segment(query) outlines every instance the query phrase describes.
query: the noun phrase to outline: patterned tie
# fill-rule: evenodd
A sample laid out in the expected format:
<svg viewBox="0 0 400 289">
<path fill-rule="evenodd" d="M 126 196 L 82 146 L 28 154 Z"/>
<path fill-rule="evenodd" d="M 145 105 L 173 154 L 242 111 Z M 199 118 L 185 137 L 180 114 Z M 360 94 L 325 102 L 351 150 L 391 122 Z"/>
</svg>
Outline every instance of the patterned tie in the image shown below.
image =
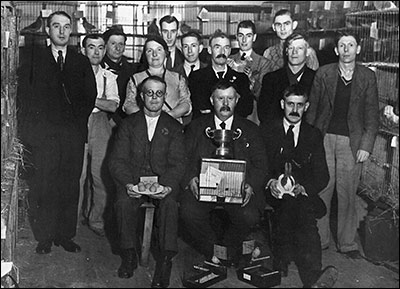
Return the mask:
<svg viewBox="0 0 400 289">
<path fill-rule="evenodd" d="M 59 50 L 58 53 L 57 63 L 60 70 L 61 71 L 63 71 L 64 67 L 64 61 L 63 54 L 61 50 Z"/>
<path fill-rule="evenodd" d="M 283 155 L 287 158 L 291 159 L 292 157 L 292 153 L 294 149 L 294 135 L 293 131 L 294 125 L 290 125 L 286 133 L 283 144 Z"/>
<path fill-rule="evenodd" d="M 217 72 L 218 76 L 219 79 L 223 79 L 223 77 L 224 71 L 220 72 Z"/>
<path fill-rule="evenodd" d="M 225 122 L 221 122 L 220 125 L 221 128 L 224 129 L 225 129 L 226 125 Z"/>
<path fill-rule="evenodd" d="M 241 55 L 241 59 L 243 62 L 246 58 L 246 53 L 243 53 L 242 57 Z"/>
</svg>

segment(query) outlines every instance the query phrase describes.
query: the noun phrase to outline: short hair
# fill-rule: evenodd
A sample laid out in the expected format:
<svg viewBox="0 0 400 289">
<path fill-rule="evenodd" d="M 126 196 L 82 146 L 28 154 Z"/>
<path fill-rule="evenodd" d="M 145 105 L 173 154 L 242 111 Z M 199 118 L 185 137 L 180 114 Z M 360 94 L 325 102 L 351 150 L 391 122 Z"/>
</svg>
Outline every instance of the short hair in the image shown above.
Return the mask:
<svg viewBox="0 0 400 289">
<path fill-rule="evenodd" d="M 189 30 L 189 31 L 181 36 L 181 43 L 183 39 L 187 37 L 193 37 L 197 38 L 198 41 L 201 45 L 202 38 L 200 34 L 198 32 L 193 30 Z"/>
<path fill-rule="evenodd" d="M 282 99 L 284 99 L 292 95 L 304 96 L 307 102 L 308 98 L 308 95 L 305 89 L 304 85 L 297 83 L 298 84 L 293 84 L 289 86 L 284 90 L 282 95 Z"/>
<path fill-rule="evenodd" d="M 140 83 L 139 87 L 139 91 L 142 92 L 143 92 L 143 88 L 146 83 L 151 80 L 159 82 L 163 84 L 164 84 L 166 90 L 167 85 L 166 81 L 161 77 L 156 75 L 150 75 L 150 76 L 146 78 Z"/>
<path fill-rule="evenodd" d="M 144 44 L 144 50 L 145 50 L 147 45 L 150 41 L 154 41 L 160 44 L 164 49 L 167 54 L 168 52 L 168 46 L 164 39 L 161 36 L 157 35 L 148 35 L 148 36 Z"/>
<path fill-rule="evenodd" d="M 275 23 L 276 17 L 284 15 L 287 15 L 291 17 L 292 19 L 293 20 L 294 20 L 292 16 L 292 13 L 287 9 L 282 9 L 278 10 L 275 14 L 273 19 L 273 23 Z"/>
<path fill-rule="evenodd" d="M 88 39 L 102 39 L 104 40 L 103 36 L 101 34 L 95 33 L 93 34 L 89 34 L 85 36 L 82 42 L 82 47 L 84 47 L 85 49 Z"/>
<path fill-rule="evenodd" d="M 355 38 L 357 45 L 360 45 L 360 39 L 359 35 L 352 31 L 337 31 L 335 37 L 335 45 L 337 48 L 339 40 L 343 37 L 347 36 L 351 36 Z"/>
<path fill-rule="evenodd" d="M 245 20 L 243 21 L 242 21 L 238 24 L 237 33 L 239 32 L 239 28 L 251 28 L 254 35 L 255 33 L 256 35 L 256 27 L 254 23 L 250 20 Z"/>
<path fill-rule="evenodd" d="M 236 86 L 235 82 L 232 82 L 226 79 L 221 79 L 212 87 L 211 92 L 211 96 L 213 96 L 215 91 L 218 89 L 223 90 L 225 90 L 231 87 L 233 87 L 234 88 L 237 95 L 239 96 L 237 84 Z"/>
<path fill-rule="evenodd" d="M 295 40 L 303 39 L 306 43 L 306 44 L 309 48 L 309 44 L 305 36 L 299 33 L 294 33 L 287 37 L 284 43 L 284 52 L 285 52 L 288 46 Z"/>
<path fill-rule="evenodd" d="M 112 28 L 111 28 L 103 33 L 103 35 L 102 35 L 105 42 L 106 43 L 107 43 L 110 37 L 114 35 L 121 36 L 125 37 L 124 38 L 124 42 L 128 41 L 127 40 L 127 37 L 125 33 L 120 29 L 116 27 Z"/>
<path fill-rule="evenodd" d="M 167 22 L 165 23 L 169 23 L 176 22 L 177 26 L 177 28 L 179 27 L 179 23 L 178 19 L 174 16 L 170 15 L 166 15 L 160 19 L 159 24 L 159 25 L 162 30 L 162 23 Z"/>
<path fill-rule="evenodd" d="M 229 36 L 225 33 L 223 32 L 219 29 L 217 29 L 211 36 L 209 40 L 209 45 L 211 46 L 212 41 L 217 38 L 228 38 L 226 39 L 230 40 Z"/>
<path fill-rule="evenodd" d="M 53 19 L 53 17 L 57 15 L 64 16 L 69 19 L 71 24 L 72 24 L 72 19 L 70 15 L 64 11 L 56 11 L 52 13 L 51 13 L 47 19 L 47 27 L 50 27 L 52 19 Z"/>
</svg>

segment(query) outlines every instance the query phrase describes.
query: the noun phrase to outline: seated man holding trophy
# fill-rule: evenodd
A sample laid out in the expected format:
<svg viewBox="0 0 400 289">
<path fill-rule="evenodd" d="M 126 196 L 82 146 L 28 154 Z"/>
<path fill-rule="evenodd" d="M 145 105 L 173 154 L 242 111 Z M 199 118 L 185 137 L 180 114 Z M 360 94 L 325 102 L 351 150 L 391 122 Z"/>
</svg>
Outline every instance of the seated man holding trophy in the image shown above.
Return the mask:
<svg viewBox="0 0 400 289">
<path fill-rule="evenodd" d="M 200 117 L 192 121 L 185 132 L 185 138 L 187 158 L 186 172 L 182 184 L 184 190 L 181 199 L 181 219 L 185 235 L 199 253 L 203 254 L 207 260 L 211 260 L 215 263 L 224 262 L 227 266 L 237 262 L 242 249 L 242 243 L 250 232 L 259 221 L 265 205 L 263 185 L 268 169 L 265 148 L 258 126 L 246 119 L 235 114 L 235 108 L 240 98 L 235 83 L 222 79 L 213 87 L 210 99 L 214 112 Z M 217 206 L 222 207 L 226 212 L 230 220 L 229 225 L 225 230 L 220 245 L 227 249 L 225 260 L 216 256 L 214 248 L 218 241 L 217 235 L 210 223 L 210 214 Z"/>
<path fill-rule="evenodd" d="M 137 266 L 137 239 L 139 211 L 140 205 L 150 198 L 155 206 L 155 228 L 157 253 L 155 271 L 151 288 L 165 288 L 169 285 L 172 263 L 172 259 L 178 252 L 177 236 L 178 230 L 178 206 L 177 201 L 180 181 L 184 174 L 185 162 L 183 129 L 180 123 L 162 110 L 165 99 L 166 83 L 163 79 L 157 76 L 151 76 L 142 81 L 140 92 L 144 105 L 143 109 L 125 118 L 117 132 L 109 163 L 110 171 L 115 181 L 117 189 L 117 196 L 115 207 L 117 219 L 122 262 L 117 274 L 121 278 L 131 278 Z"/>
</svg>

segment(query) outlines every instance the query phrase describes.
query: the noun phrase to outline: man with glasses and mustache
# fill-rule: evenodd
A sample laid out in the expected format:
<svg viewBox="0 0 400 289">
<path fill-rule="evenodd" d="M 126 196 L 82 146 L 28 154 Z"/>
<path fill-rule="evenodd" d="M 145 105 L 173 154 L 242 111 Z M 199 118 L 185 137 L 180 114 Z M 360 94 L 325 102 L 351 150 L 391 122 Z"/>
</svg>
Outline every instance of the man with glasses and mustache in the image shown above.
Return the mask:
<svg viewBox="0 0 400 289">
<path fill-rule="evenodd" d="M 272 27 L 273 31 L 275 31 L 277 36 L 279 39 L 278 43 L 268 48 L 264 51 L 263 56 L 273 63 L 270 67 L 270 71 L 274 71 L 279 69 L 283 67 L 285 63 L 284 54 L 284 45 L 285 41 L 294 31 L 297 27 L 298 23 L 297 21 L 292 19 L 292 15 L 290 11 L 286 9 L 282 9 L 277 11 L 274 17 Z M 310 51 L 307 60 L 306 65 L 311 69 L 316 71 L 319 67 L 319 62 L 316 53 L 314 49 L 310 47 Z"/>
<path fill-rule="evenodd" d="M 326 208 L 318 193 L 328 184 L 329 176 L 322 136 L 319 130 L 302 120 L 304 114 L 309 106 L 308 97 L 303 87 L 297 83 L 285 89 L 280 101 L 280 106 L 284 113 L 282 118 L 261 125 L 261 129 L 269 162 L 269 171 L 271 178 L 266 184 L 267 196 L 267 202 L 274 208 L 273 223 L 273 267 L 281 272 L 282 277 L 286 277 L 288 273 L 288 265 L 293 259 L 297 266 L 301 280 L 305 288 L 320 288 L 317 282 L 329 280 L 332 284 L 336 281 L 337 275 L 336 267 L 329 266 L 322 270 L 322 254 L 317 224 L 317 220 L 326 214 Z M 294 179 L 284 179 L 290 176 Z M 284 177 L 280 177 L 283 173 Z"/>
<path fill-rule="evenodd" d="M 131 278 L 137 266 L 137 221 L 140 212 L 139 207 L 149 196 L 156 207 L 155 214 L 155 228 L 157 253 L 155 270 L 151 287 L 156 288 L 168 288 L 172 264 L 172 258 L 177 254 L 178 248 L 177 242 L 178 224 L 178 207 L 177 200 L 179 189 L 179 183 L 185 172 L 185 152 L 183 131 L 180 123 L 162 109 L 164 104 L 167 84 L 160 76 L 150 76 L 141 83 L 140 93 L 144 106 L 141 110 L 128 116 L 122 123 L 117 132 L 110 158 L 109 167 L 117 187 L 117 198 L 115 208 L 117 219 L 122 262 L 118 270 L 118 277 L 123 278 Z M 158 176 L 158 183 L 163 186 L 163 190 L 159 193 L 146 196 L 140 193 L 135 187 L 143 176 Z"/>
<path fill-rule="evenodd" d="M 205 133 L 205 128 L 234 130 L 241 129 L 242 133 L 241 137 L 232 143 L 233 159 L 246 160 L 246 179 L 242 186 L 242 192 L 244 196 L 244 201 L 242 205 L 236 204 L 221 204 L 231 220 L 225 231 L 222 242 L 228 249 L 228 256 L 232 256 L 231 262 L 237 263 L 241 250 L 242 243 L 254 226 L 259 222 L 265 203 L 263 193 L 263 181 L 268 169 L 265 149 L 258 126 L 251 121 L 239 116 L 236 112 L 241 97 L 235 84 L 226 79 L 222 79 L 212 88 L 210 100 L 214 112 L 197 118 L 190 123 L 185 132 L 185 139 L 187 158 L 186 173 L 181 185 L 185 189 L 180 199 L 181 205 L 181 218 L 184 229 L 184 236 L 189 237 L 188 241 L 208 260 L 213 259 L 213 250 L 215 242 L 220 241 L 216 233 L 210 223 L 210 215 L 216 207 L 216 203 L 201 202 L 197 200 L 199 185 L 199 177 L 202 158 L 213 157 L 217 147 L 212 140 Z"/>
<path fill-rule="evenodd" d="M 189 77 L 189 86 L 193 108 L 193 120 L 203 114 L 207 114 L 212 112 L 213 108 L 210 101 L 211 89 L 220 79 L 225 79 L 235 84 L 238 89 L 240 97 L 239 101 L 236 107 L 236 113 L 242 117 L 246 117 L 252 113 L 253 109 L 253 101 L 255 97 L 250 90 L 249 78 L 244 73 L 236 72 L 227 65 L 227 59 L 231 52 L 231 45 L 229 37 L 219 29 L 211 37 L 209 41 L 208 53 L 211 55 L 211 64 L 207 67 L 192 72 Z"/>
<path fill-rule="evenodd" d="M 283 113 L 280 103 L 283 91 L 289 86 L 298 83 L 303 86 L 307 94 L 308 94 L 311 88 L 315 73 L 315 71 L 307 67 L 306 64 L 307 56 L 310 55 L 310 47 L 304 36 L 295 32 L 287 38 L 284 46 L 285 54 L 287 57 L 287 64 L 282 68 L 272 72 L 268 73 L 263 77 L 261 91 L 257 109 L 258 117 L 261 123 L 268 123 L 275 119 L 282 119 Z"/>
</svg>

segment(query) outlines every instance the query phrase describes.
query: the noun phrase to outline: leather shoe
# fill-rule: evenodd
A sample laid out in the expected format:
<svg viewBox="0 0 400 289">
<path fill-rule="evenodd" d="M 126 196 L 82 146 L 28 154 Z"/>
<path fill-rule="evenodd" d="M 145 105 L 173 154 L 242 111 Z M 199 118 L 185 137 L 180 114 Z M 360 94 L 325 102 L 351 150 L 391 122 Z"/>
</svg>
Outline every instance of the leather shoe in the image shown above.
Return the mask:
<svg viewBox="0 0 400 289">
<path fill-rule="evenodd" d="M 65 239 L 61 239 L 63 240 L 56 240 L 54 241 L 54 245 L 58 247 L 59 246 L 63 247 L 65 251 L 76 253 L 80 252 L 81 251 L 81 247 L 71 240 Z"/>
<path fill-rule="evenodd" d="M 170 257 L 165 256 L 161 258 L 156 262 L 155 274 L 154 272 L 153 280 L 151 286 L 151 288 L 167 288 L 169 285 L 172 266 L 172 261 Z"/>
<path fill-rule="evenodd" d="M 36 248 L 36 253 L 39 254 L 47 254 L 51 252 L 52 241 L 45 241 L 43 242 L 39 242 Z"/>
<path fill-rule="evenodd" d="M 353 251 L 341 252 L 340 253 L 345 255 L 346 256 L 351 259 L 361 259 L 363 258 L 358 250 L 351 250 Z"/>
<path fill-rule="evenodd" d="M 120 266 L 118 270 L 118 277 L 121 278 L 127 279 L 132 277 L 134 271 L 137 267 L 137 258 L 135 249 L 122 249 L 120 254 L 122 261 Z"/>
<path fill-rule="evenodd" d="M 332 266 L 328 266 L 323 270 L 322 270 L 321 274 L 317 281 L 310 287 L 312 288 L 332 288 L 336 282 L 338 278 L 338 271 L 336 267 Z"/>
</svg>

